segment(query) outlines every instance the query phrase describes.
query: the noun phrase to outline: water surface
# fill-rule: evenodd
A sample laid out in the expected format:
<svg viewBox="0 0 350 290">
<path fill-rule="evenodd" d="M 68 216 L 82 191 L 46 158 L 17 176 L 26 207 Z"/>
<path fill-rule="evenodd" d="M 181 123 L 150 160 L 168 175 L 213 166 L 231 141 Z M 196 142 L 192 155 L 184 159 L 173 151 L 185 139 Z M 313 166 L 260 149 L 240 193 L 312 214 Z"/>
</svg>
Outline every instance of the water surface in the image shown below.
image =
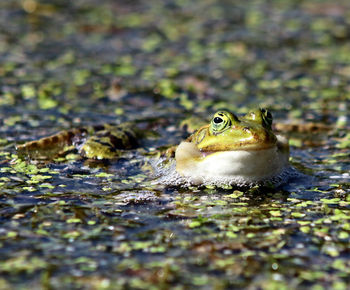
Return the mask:
<svg viewBox="0 0 350 290">
<path fill-rule="evenodd" d="M 217 288 L 319 288 L 347 289 L 350 275 L 349 243 L 350 239 L 349 153 L 350 25 L 349 5 L 347 1 L 223 1 L 206 0 L 196 1 L 59 1 L 13 0 L 0 3 L 0 221 L 0 288 L 42 288 L 101 289 L 169 287 L 210 289 Z M 188 117 L 207 119 L 220 107 L 240 114 L 258 106 L 270 108 L 279 130 L 290 138 L 292 165 L 304 175 L 276 189 L 253 189 L 202 187 L 176 187 L 157 185 L 150 174 L 149 159 L 155 157 L 158 150 L 179 142 L 189 134 L 179 124 Z M 127 152 L 120 158 L 107 163 L 90 162 L 75 156 L 42 164 L 17 159 L 15 145 L 74 127 L 136 120 L 144 122 L 144 129 L 158 133 L 147 138 L 138 150 Z M 309 124 L 293 128 L 287 124 Z"/>
</svg>

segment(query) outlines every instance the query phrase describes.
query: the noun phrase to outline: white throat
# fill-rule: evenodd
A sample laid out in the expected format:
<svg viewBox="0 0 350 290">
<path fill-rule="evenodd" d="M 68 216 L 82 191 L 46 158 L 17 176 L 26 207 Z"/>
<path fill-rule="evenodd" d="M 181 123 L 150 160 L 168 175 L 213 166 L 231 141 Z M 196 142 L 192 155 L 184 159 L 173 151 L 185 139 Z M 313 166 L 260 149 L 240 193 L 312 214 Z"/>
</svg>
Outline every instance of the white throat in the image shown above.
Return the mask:
<svg viewBox="0 0 350 290">
<path fill-rule="evenodd" d="M 288 166 L 288 141 L 281 136 L 277 136 L 278 140 L 277 145 L 269 149 L 255 150 L 240 150 L 216 152 L 205 156 L 198 149 L 194 143 L 186 142 L 182 142 L 178 147 L 175 154 L 176 164 L 176 171 L 190 182 L 196 184 L 227 184 L 248 185 L 262 183 L 268 181 L 281 174 Z"/>
</svg>

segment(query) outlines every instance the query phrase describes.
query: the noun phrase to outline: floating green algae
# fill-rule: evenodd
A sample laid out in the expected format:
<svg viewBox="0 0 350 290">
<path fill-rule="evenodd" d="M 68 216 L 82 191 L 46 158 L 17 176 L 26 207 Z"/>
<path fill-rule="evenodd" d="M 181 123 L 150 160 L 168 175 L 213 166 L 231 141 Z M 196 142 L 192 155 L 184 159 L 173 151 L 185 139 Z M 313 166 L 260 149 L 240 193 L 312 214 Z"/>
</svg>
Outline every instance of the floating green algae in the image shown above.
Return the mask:
<svg viewBox="0 0 350 290">
<path fill-rule="evenodd" d="M 0 114 L 0 288 L 73 288 L 104 289 L 135 288 L 139 289 L 178 288 L 247 288 L 258 289 L 323 288 L 346 289 L 349 282 L 350 201 L 349 188 L 349 78 L 350 74 L 349 39 L 349 5 L 347 1 L 228 1 L 205 0 L 201 1 L 79 1 L 12 0 L 0 2 L 0 55 L 1 59 Z M 240 113 L 259 106 L 271 108 L 280 132 L 291 138 L 291 162 L 303 175 L 280 188 L 249 189 L 202 187 L 174 188 L 157 185 L 149 172 L 149 158 L 159 150 L 177 144 L 217 109 L 225 108 Z M 49 163 L 17 158 L 15 146 L 68 128 L 136 120 L 144 122 L 144 130 L 157 131 L 138 149 L 110 162 L 93 162 L 77 157 L 74 152 Z M 306 122 L 314 126 L 297 126 Z"/>
</svg>

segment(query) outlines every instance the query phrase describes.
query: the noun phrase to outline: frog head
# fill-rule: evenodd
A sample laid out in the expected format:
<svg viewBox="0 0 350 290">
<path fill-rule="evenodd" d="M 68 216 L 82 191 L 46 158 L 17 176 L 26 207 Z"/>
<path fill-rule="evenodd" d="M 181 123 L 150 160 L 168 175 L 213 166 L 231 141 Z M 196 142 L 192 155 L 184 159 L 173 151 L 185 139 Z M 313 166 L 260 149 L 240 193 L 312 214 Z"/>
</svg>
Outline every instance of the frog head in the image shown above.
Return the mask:
<svg viewBox="0 0 350 290">
<path fill-rule="evenodd" d="M 191 136 L 189 141 L 194 142 L 199 150 L 212 152 L 221 151 L 244 150 L 254 150 L 265 149 L 274 146 L 276 142 L 276 138 L 271 129 L 272 121 L 272 116 L 270 112 L 265 109 L 257 109 L 251 111 L 241 118 L 232 113 L 227 111 L 219 111 L 215 113 L 208 125 L 202 127 Z"/>
</svg>

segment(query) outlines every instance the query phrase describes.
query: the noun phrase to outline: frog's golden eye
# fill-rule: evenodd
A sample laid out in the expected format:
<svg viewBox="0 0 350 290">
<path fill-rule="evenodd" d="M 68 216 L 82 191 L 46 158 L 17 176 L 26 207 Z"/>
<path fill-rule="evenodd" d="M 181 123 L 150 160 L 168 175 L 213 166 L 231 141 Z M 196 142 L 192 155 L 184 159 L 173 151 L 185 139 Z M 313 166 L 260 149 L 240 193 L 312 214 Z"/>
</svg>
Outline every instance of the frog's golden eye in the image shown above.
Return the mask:
<svg viewBox="0 0 350 290">
<path fill-rule="evenodd" d="M 265 108 L 261 108 L 260 110 L 262 114 L 261 113 L 262 117 L 262 118 L 265 124 L 269 127 L 271 127 L 273 120 L 272 114 L 266 109 Z"/>
<path fill-rule="evenodd" d="M 218 111 L 213 117 L 210 126 L 210 132 L 213 134 L 217 134 L 222 132 L 227 129 L 232 125 L 231 114 L 225 111 Z"/>
</svg>

